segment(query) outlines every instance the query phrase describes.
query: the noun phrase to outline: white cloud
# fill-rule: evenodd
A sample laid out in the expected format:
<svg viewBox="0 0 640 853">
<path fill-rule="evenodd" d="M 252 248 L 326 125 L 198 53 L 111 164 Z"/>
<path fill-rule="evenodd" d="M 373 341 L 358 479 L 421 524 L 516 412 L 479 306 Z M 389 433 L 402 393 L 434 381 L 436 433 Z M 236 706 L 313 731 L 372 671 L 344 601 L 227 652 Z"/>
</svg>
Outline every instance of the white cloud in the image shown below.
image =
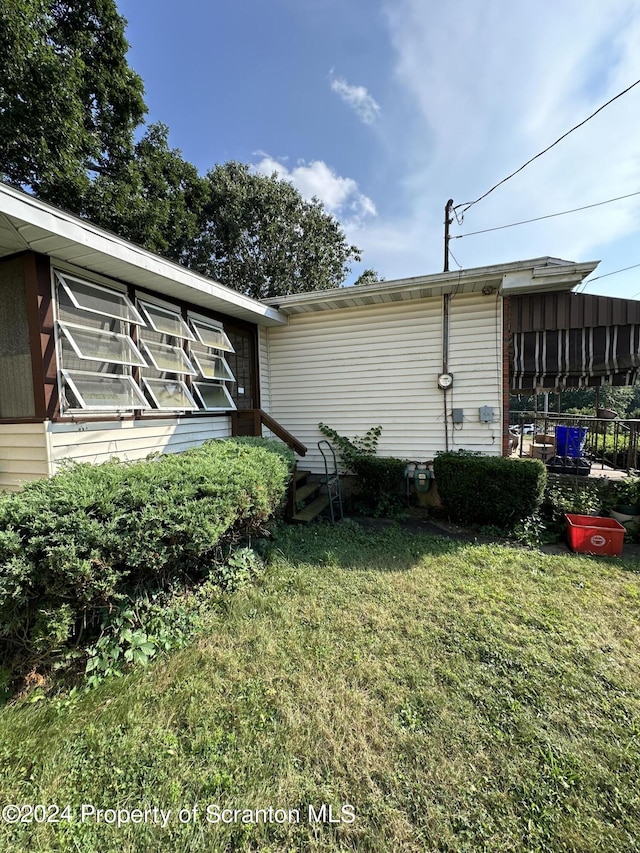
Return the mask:
<svg viewBox="0 0 640 853">
<path fill-rule="evenodd" d="M 317 198 L 323 203 L 327 210 L 341 220 L 344 228 L 353 228 L 366 219 L 376 215 L 376 208 L 374 202 L 359 191 L 356 181 L 351 178 L 338 176 L 324 161 L 299 162 L 295 167 L 289 169 L 280 161 L 262 152 L 262 159 L 251 168 L 259 174 L 266 175 L 277 174 L 279 178 L 291 182 L 306 200 Z"/>
<path fill-rule="evenodd" d="M 395 102 L 385 105 L 384 139 L 388 156 L 400 172 L 403 214 L 386 223 L 382 215 L 357 236 L 367 262 L 388 278 L 438 271 L 442 263 L 443 206 L 450 196 L 457 203 L 475 199 L 639 77 L 637 50 L 640 37 L 640 0 L 567 0 L 561 5 L 552 0 L 523 5 L 501 0 L 459 0 L 446 4 L 427 4 L 422 0 L 384 0 L 389 33 L 394 53 L 393 80 L 396 86 Z M 474 231 L 589 204 L 640 189 L 640 85 L 468 211 L 463 226 L 453 225 L 452 234 Z M 453 253 L 465 267 L 550 254 L 575 260 L 610 259 L 609 269 L 639 262 L 640 197 L 577 214 L 452 242 Z M 605 280 L 610 288 L 619 282 L 617 277 Z"/>
<path fill-rule="evenodd" d="M 339 95 L 342 100 L 353 109 L 362 122 L 368 125 L 372 125 L 376 121 L 380 114 L 380 106 L 370 94 L 364 86 L 356 86 L 348 84 L 344 78 L 340 77 L 334 77 L 332 72 L 330 76 L 330 83 L 332 91 Z"/>
</svg>

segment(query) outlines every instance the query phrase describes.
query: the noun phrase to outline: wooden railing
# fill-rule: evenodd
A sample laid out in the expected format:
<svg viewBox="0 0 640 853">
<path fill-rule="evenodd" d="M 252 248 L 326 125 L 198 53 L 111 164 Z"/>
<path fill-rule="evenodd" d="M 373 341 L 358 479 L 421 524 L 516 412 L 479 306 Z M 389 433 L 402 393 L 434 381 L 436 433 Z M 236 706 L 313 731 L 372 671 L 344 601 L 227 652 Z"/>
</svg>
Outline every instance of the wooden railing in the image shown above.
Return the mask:
<svg viewBox="0 0 640 853">
<path fill-rule="evenodd" d="M 308 448 L 297 439 L 272 417 L 261 409 L 244 409 L 232 412 L 232 436 L 262 436 L 262 428 L 265 427 L 284 442 L 291 449 L 299 455 L 304 457 Z"/>
</svg>

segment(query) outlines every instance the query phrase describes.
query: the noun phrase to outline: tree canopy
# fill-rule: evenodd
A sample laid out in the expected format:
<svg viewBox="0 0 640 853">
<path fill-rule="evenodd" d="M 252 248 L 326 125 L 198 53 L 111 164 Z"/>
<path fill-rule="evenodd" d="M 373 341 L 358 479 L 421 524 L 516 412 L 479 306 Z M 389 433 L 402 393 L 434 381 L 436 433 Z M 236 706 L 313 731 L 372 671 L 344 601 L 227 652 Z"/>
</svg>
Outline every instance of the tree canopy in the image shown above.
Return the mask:
<svg viewBox="0 0 640 853">
<path fill-rule="evenodd" d="M 132 155 L 134 129 L 140 124 L 146 111 L 142 80 L 129 66 L 126 59 L 128 46 L 124 33 L 125 21 L 118 13 L 114 0 L 0 0 L 0 66 L 2 70 L 0 93 L 0 171 L 5 181 L 15 186 L 28 188 L 38 197 L 79 213 L 93 173 L 108 172 L 114 174 L 126 164 Z"/>
<path fill-rule="evenodd" d="M 0 0 L 0 175 L 4 181 L 111 230 L 121 236 L 257 299 L 339 286 L 348 273 L 350 260 L 361 260 L 358 248 L 349 244 L 339 223 L 316 198 L 306 201 L 292 185 L 278 177 L 255 174 L 248 165 L 235 162 L 216 165 L 204 176 L 168 144 L 168 127 L 153 123 L 136 142 L 146 109 L 142 79 L 128 66 L 124 19 L 118 13 L 115 0 Z"/>
</svg>

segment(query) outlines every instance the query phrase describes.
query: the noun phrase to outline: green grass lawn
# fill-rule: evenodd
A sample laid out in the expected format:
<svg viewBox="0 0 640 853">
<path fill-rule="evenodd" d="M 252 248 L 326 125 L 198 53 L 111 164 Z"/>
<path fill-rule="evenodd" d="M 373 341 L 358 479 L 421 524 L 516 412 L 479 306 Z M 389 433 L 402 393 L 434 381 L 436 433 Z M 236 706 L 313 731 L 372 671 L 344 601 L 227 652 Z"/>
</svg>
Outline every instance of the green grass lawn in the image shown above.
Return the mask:
<svg viewBox="0 0 640 853">
<path fill-rule="evenodd" d="M 630 561 L 561 556 L 491 545 L 473 545 L 413 536 L 393 528 L 377 534 L 349 525 L 281 530 L 267 573 L 258 585 L 233 594 L 225 607 L 215 606 L 206 629 L 189 647 L 77 697 L 27 701 L 0 709 L 0 799 L 5 803 L 57 804 L 59 823 L 0 824 L 1 851 L 262 851 L 518 851 L 640 851 L 640 566 Z M 110 824 L 116 813 L 80 815 L 82 804 L 145 819 L 131 809 L 163 809 L 165 819 L 150 811 L 144 823 Z M 214 822 L 222 808 L 256 811 L 239 812 L 232 823 Z"/>
</svg>

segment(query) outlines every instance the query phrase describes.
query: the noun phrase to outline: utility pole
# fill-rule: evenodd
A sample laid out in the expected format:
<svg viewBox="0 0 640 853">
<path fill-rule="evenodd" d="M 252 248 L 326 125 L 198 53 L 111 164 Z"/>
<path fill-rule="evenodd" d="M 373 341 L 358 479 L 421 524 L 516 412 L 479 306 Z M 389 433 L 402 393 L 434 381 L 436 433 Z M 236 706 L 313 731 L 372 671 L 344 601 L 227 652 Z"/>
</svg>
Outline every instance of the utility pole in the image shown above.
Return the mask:
<svg viewBox="0 0 640 853">
<path fill-rule="evenodd" d="M 449 272 L 449 242 L 450 238 L 449 233 L 449 227 L 453 220 L 451 213 L 453 205 L 453 199 L 449 199 L 445 206 L 445 216 L 444 225 L 445 229 L 444 234 L 444 272 Z"/>
</svg>

